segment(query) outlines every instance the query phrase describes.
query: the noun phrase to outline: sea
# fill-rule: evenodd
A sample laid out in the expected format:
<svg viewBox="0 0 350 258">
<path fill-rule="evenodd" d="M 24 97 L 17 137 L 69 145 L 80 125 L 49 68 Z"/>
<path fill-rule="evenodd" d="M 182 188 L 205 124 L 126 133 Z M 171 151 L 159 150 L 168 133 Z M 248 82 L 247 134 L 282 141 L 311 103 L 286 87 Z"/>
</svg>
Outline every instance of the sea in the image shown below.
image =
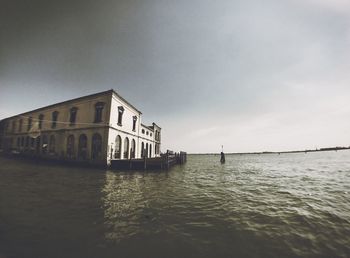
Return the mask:
<svg viewBox="0 0 350 258">
<path fill-rule="evenodd" d="M 148 257 L 152 258 L 189 257 L 350 257 L 350 150 L 309 153 L 249 155 L 226 155 L 226 164 L 220 164 L 220 155 L 188 155 L 187 164 L 176 166 L 167 171 L 117 171 L 102 169 L 74 167 L 0 157 L 0 258 L 51 257 Z"/>
</svg>

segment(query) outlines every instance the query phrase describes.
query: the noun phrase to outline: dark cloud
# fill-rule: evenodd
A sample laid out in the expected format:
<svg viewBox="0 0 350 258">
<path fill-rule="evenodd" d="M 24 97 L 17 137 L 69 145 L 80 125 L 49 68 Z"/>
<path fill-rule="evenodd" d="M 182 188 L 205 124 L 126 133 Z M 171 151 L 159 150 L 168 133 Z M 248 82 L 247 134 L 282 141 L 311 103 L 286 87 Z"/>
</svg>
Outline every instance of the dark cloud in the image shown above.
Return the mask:
<svg viewBox="0 0 350 258">
<path fill-rule="evenodd" d="M 310 130 L 334 113 L 340 112 L 345 116 L 349 106 L 338 106 L 334 103 L 344 103 L 342 97 L 349 96 L 350 36 L 350 6 L 342 0 L 269 1 L 211 1 L 207 0 L 181 1 L 160 0 L 140 1 L 131 0 L 77 1 L 12 1 L 1 1 L 0 16 L 0 108 L 2 117 L 78 96 L 113 88 L 143 111 L 146 121 L 158 121 L 165 129 L 165 142 L 171 146 L 193 146 L 190 142 L 198 137 L 214 138 L 218 135 L 225 135 L 232 144 L 232 150 L 254 149 L 254 143 L 265 136 L 270 142 L 265 148 L 284 148 L 293 147 L 298 138 L 305 139 L 304 131 L 295 129 L 303 126 Z M 322 132 L 311 137 L 313 142 L 332 143 L 332 136 L 325 137 Z M 214 151 L 216 140 L 211 140 L 198 151 Z M 185 132 L 184 141 L 173 140 L 171 135 L 179 131 Z M 348 123 L 338 119 L 334 123 L 337 129 L 350 127 Z M 267 132 L 283 129 L 278 142 Z M 334 142 L 347 141 L 346 137 L 341 133 Z M 307 123 L 313 116 L 318 118 L 313 124 Z M 254 127 L 259 131 L 242 130 L 247 127 Z M 293 131 L 286 131 L 285 124 L 289 124 Z M 320 112 L 324 113 L 323 117 L 314 116 Z M 282 119 L 284 113 L 291 120 Z M 266 124 L 265 129 L 261 129 L 260 124 Z M 21 105 L 13 105 L 20 100 Z"/>
</svg>

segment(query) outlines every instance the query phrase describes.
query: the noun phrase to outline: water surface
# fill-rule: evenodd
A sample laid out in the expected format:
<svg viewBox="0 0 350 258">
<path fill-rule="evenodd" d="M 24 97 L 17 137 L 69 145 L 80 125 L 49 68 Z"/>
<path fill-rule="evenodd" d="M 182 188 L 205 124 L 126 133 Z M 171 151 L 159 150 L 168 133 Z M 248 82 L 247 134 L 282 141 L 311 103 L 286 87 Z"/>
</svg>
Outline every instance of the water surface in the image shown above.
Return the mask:
<svg viewBox="0 0 350 258">
<path fill-rule="evenodd" d="M 142 171 L 130 172 L 120 172 L 81 168 L 74 168 L 0 158 L 0 257 L 350 257 L 350 151 L 272 155 L 227 155 L 225 165 L 219 164 L 219 155 L 189 155 L 187 164 L 175 167 L 167 172 Z"/>
</svg>

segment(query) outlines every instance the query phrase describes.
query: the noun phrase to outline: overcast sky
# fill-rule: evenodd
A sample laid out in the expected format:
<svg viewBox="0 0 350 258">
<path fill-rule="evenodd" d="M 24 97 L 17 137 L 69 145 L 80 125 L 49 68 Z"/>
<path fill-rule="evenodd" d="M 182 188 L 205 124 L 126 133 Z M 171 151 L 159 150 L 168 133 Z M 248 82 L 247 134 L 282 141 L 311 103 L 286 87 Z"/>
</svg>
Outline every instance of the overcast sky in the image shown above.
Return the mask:
<svg viewBox="0 0 350 258">
<path fill-rule="evenodd" d="M 220 152 L 222 143 L 226 152 L 269 151 L 350 145 L 350 0 L 200 0 L 84 0 L 79 1 L 69 0 L 0 0 L 0 119 L 57 102 L 113 88 L 143 112 L 143 123 L 157 122 L 163 129 L 163 149 L 185 150 L 189 152 Z"/>
</svg>

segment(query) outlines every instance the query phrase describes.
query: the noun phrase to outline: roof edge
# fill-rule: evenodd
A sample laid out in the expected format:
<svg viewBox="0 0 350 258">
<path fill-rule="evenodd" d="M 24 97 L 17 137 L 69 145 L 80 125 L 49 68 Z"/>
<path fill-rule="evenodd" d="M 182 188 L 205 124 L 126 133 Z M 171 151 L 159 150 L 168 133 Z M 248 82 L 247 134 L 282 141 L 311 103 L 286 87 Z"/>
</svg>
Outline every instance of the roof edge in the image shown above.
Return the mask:
<svg viewBox="0 0 350 258">
<path fill-rule="evenodd" d="M 75 101 L 87 98 L 96 97 L 94 96 L 104 95 L 109 93 L 116 92 L 112 89 L 109 90 L 100 92 L 92 94 L 87 95 L 80 97 L 63 101 L 57 103 L 42 107 L 32 110 L 28 111 L 15 115 L 5 118 L 4 118 L 1 120 L 0 121 L 5 121 L 5 120 L 13 118 L 19 116 L 34 112 L 38 112 L 39 111 L 47 108 L 51 108 L 59 105 Z"/>
<path fill-rule="evenodd" d="M 124 102 L 134 109 L 136 111 L 141 115 L 143 113 L 140 111 L 134 106 L 120 95 L 113 89 L 111 90 L 112 92 L 113 93 Z"/>
</svg>

